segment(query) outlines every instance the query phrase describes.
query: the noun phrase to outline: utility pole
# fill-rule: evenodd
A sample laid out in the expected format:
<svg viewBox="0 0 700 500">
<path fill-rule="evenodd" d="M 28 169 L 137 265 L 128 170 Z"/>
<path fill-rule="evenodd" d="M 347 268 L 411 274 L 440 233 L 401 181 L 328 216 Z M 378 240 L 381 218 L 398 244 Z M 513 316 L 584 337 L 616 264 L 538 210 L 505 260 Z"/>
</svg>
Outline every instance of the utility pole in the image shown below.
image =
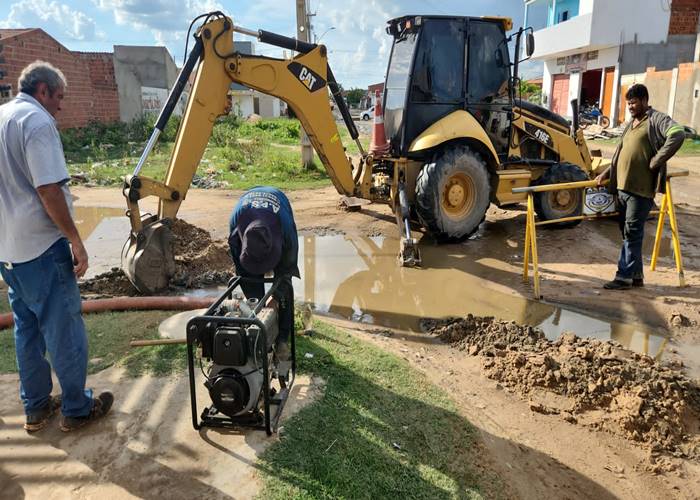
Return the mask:
<svg viewBox="0 0 700 500">
<path fill-rule="evenodd" d="M 310 33 L 310 26 L 306 0 L 296 0 L 297 37 L 300 41 L 311 42 Z M 309 168 L 313 162 L 313 148 L 308 136 L 302 126 L 301 135 L 301 152 L 302 164 L 305 168 Z"/>
</svg>

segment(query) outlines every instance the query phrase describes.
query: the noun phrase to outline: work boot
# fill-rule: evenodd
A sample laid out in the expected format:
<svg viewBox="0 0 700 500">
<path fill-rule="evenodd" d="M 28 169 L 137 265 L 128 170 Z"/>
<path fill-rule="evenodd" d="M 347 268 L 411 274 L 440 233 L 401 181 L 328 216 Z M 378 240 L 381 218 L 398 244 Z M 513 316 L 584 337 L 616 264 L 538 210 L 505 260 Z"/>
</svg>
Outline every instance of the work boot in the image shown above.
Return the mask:
<svg viewBox="0 0 700 500">
<path fill-rule="evenodd" d="M 46 426 L 53 416 L 61 406 L 62 401 L 60 396 L 55 397 L 50 395 L 49 398 L 45 406 L 41 409 L 34 413 L 27 415 L 24 428 L 27 432 L 36 432 L 46 427 Z"/>
<path fill-rule="evenodd" d="M 64 416 L 61 422 L 60 429 L 64 432 L 69 432 L 84 426 L 89 423 L 102 417 L 108 413 L 112 406 L 114 399 L 113 393 L 106 391 L 101 393 L 98 397 L 93 399 L 93 405 L 88 415 L 79 417 L 68 417 Z"/>
<path fill-rule="evenodd" d="M 619 279 L 615 279 L 609 282 L 608 282 L 603 285 L 604 288 L 610 290 L 629 290 L 632 286 L 632 282 Z"/>
</svg>

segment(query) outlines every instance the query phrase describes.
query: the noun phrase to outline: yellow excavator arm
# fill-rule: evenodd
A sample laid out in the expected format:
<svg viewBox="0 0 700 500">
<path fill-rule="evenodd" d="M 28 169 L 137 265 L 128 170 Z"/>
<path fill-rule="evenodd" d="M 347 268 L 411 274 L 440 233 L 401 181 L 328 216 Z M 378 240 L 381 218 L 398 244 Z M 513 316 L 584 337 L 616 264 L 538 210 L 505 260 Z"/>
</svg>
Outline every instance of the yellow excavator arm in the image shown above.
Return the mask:
<svg viewBox="0 0 700 500">
<path fill-rule="evenodd" d="M 255 32 L 234 26 L 231 19 L 220 13 L 212 13 L 195 34 L 195 45 L 157 122 L 156 127 L 133 174 L 126 177 L 124 187 L 132 229 L 129 243 L 122 256 L 122 267 L 133 284 L 143 293 L 150 293 L 165 288 L 174 271 L 174 257 L 172 253 L 172 236 L 169 227 L 186 195 L 210 138 L 216 119 L 227 112 L 229 84 L 235 82 L 284 100 L 298 117 L 338 192 L 348 196 L 355 195 L 356 181 L 362 172 L 362 163 L 353 171 L 352 163 L 346 155 L 330 105 L 328 90 L 333 94 L 352 138 L 359 144 L 357 132 L 328 65 L 326 48 L 260 30 Z M 140 176 L 139 172 L 163 129 L 196 65 L 196 73 L 186 109 L 177 137 L 164 182 Z M 234 50 L 233 31 L 255 36 L 261 41 L 299 52 L 297 56 L 290 60 L 240 54 Z M 147 196 L 159 197 L 158 215 L 141 216 L 138 201 Z"/>
</svg>

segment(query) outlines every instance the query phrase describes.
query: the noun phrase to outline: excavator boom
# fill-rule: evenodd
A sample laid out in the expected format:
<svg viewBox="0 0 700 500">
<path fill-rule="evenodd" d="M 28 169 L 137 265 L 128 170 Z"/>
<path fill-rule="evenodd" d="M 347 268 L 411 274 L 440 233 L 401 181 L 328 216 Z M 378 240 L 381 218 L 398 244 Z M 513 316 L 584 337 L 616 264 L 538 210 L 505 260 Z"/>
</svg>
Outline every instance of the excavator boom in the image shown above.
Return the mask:
<svg viewBox="0 0 700 500">
<path fill-rule="evenodd" d="M 226 113 L 230 83 L 235 82 L 284 100 L 297 115 L 338 192 L 348 196 L 355 195 L 356 180 L 363 165 L 359 165 L 354 176 L 352 162 L 346 155 L 330 105 L 328 91 L 334 96 L 351 136 L 359 144 L 357 131 L 328 64 L 326 48 L 261 30 L 257 32 L 235 27 L 229 18 L 218 12 L 210 14 L 195 35 L 195 45 L 157 122 L 155 129 L 133 174 L 125 178 L 124 193 L 127 201 L 132 229 L 129 243 L 122 254 L 122 268 L 136 288 L 143 293 L 151 293 L 166 287 L 174 271 L 174 260 L 170 227 L 188 190 L 212 133 L 216 119 Z M 140 176 L 139 172 L 170 116 L 195 66 L 196 73 L 186 109 L 178 133 L 164 182 Z M 258 37 L 260 41 L 300 52 L 294 59 L 288 60 L 242 54 L 234 51 L 233 30 Z M 137 202 L 147 196 L 157 196 L 160 202 L 157 215 L 142 216 Z"/>
</svg>

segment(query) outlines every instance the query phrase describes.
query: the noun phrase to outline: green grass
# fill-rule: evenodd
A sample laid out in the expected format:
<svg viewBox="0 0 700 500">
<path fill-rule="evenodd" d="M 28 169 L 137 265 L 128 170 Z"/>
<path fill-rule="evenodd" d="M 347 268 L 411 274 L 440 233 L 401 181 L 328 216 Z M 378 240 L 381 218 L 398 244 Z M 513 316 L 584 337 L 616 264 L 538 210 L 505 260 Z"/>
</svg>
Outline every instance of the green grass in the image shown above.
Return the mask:
<svg viewBox="0 0 700 500">
<path fill-rule="evenodd" d="M 260 499 L 314 498 L 481 498 L 482 487 L 498 490 L 498 482 L 493 478 L 480 477 L 472 465 L 476 459 L 474 428 L 456 412 L 454 404 L 444 392 L 429 383 L 424 376 L 410 367 L 407 362 L 322 323 L 316 323 L 316 334 L 310 338 L 299 338 L 298 349 L 301 371 L 322 378 L 325 382 L 322 397 L 285 422 L 282 439 L 260 457 L 264 486 Z M 313 353 L 313 359 L 306 359 L 304 353 Z"/>
<path fill-rule="evenodd" d="M 172 311 L 137 311 L 93 314 L 85 315 L 84 320 L 88 336 L 89 354 L 88 373 L 95 373 L 114 365 L 124 366 L 130 375 L 135 376 L 148 372 L 158 375 L 167 375 L 173 373 L 183 373 L 186 368 L 185 347 L 177 345 L 140 348 L 130 348 L 129 341 L 137 339 L 149 339 L 158 338 L 157 328 L 161 321 L 172 315 Z M 15 348 L 12 329 L 0 330 L 0 373 L 16 373 Z M 6 299 L 6 293 L 3 289 L 0 304 L 1 311 L 9 309 Z"/>
<path fill-rule="evenodd" d="M 686 139 L 682 147 L 676 154 L 678 156 L 695 156 L 700 155 L 700 140 Z M 593 148 L 596 145 L 610 146 L 615 147 L 619 143 L 619 139 L 606 139 L 586 140 Z"/>
<path fill-rule="evenodd" d="M 433 385 L 405 361 L 320 322 L 316 322 L 313 337 L 298 337 L 297 348 L 300 372 L 321 378 L 325 383 L 318 399 L 285 422 L 282 438 L 262 454 L 259 464 L 264 486 L 259 498 L 272 499 L 305 498 L 480 498 L 484 496 L 502 496 L 502 482 L 492 474 L 480 472 L 475 428 L 458 414 L 455 405 L 444 392 Z M 128 342 L 132 339 L 156 338 L 158 323 L 173 313 L 164 311 L 87 314 L 85 320 L 89 338 L 89 372 L 94 373 L 113 365 L 125 366 L 129 375 L 136 376 L 148 372 L 160 375 L 186 372 L 185 346 L 129 349 Z M 0 332 L 0 373 L 16 372 L 13 337 L 10 329 Z M 0 306 L 7 307 L 3 293 Z M 306 353 L 312 353 L 314 358 L 305 358 Z"/>
<path fill-rule="evenodd" d="M 241 122 L 234 118 L 227 118 L 216 124 L 207 148 L 197 171 L 197 175 L 215 181 L 226 182 L 229 189 L 245 189 L 262 184 L 272 184 L 283 189 L 296 189 L 320 187 L 330 185 L 330 178 L 317 156 L 311 168 L 302 167 L 299 144 L 300 126 L 299 121 L 285 118 L 265 119 L 255 123 Z M 123 176 L 132 172 L 141 154 L 150 122 L 146 121 L 125 126 L 125 131 L 95 124 L 80 131 L 69 131 L 62 133 L 69 171 L 72 175 L 83 174 L 92 185 L 116 186 L 121 184 Z M 142 175 L 160 180 L 164 179 L 172 151 L 175 134 L 174 125 L 170 125 L 164 137 L 151 154 L 142 171 Z M 343 125 L 339 124 L 341 138 L 349 154 L 358 154 L 358 148 Z M 366 148 L 369 138 L 362 137 Z"/>
</svg>

